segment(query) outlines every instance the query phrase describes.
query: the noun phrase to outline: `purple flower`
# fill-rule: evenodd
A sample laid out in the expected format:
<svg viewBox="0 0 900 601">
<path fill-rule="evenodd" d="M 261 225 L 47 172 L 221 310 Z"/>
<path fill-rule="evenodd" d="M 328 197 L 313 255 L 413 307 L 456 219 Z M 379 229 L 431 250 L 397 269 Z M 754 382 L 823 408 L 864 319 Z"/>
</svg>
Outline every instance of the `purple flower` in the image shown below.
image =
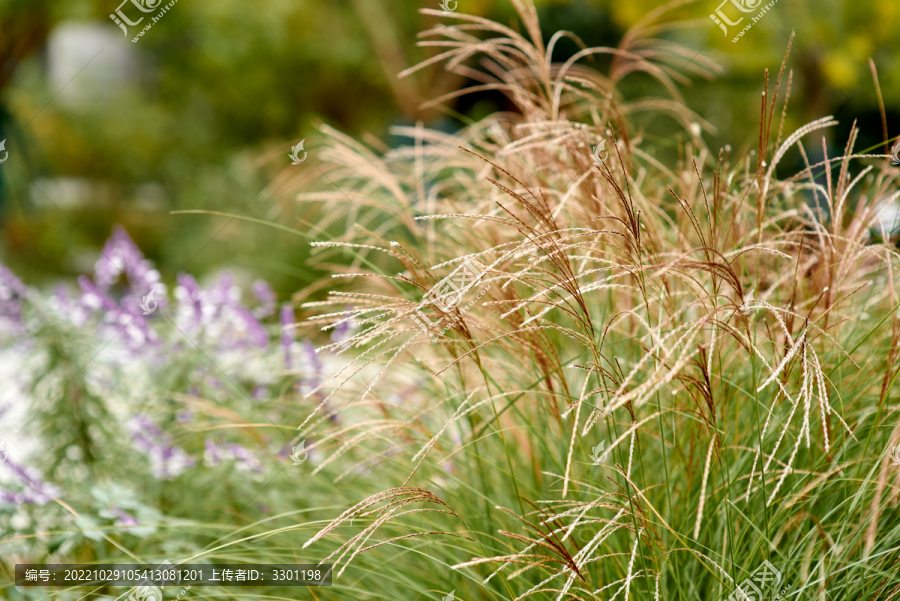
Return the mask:
<svg viewBox="0 0 900 601">
<path fill-rule="evenodd" d="M 290 442 L 288 442 L 278 451 L 277 456 L 283 460 L 290 456 L 292 452 L 292 447 Z"/>
<path fill-rule="evenodd" d="M 351 316 L 335 324 L 332 332 L 331 339 L 331 343 L 343 343 L 353 336 L 357 328 L 357 323 Z M 352 310 L 352 306 L 348 309 Z"/>
<path fill-rule="evenodd" d="M 240 304 L 240 289 L 233 285 L 231 275 L 226 271 L 221 274 L 217 283 L 208 290 L 202 291 L 192 277 L 186 275 L 178 277 L 179 285 L 174 292 L 178 301 L 177 324 L 186 334 L 194 333 L 199 335 L 201 340 L 222 350 L 234 350 L 254 346 L 265 349 L 268 345 L 269 337 L 268 332 L 251 312 Z"/>
<path fill-rule="evenodd" d="M 220 273 L 218 282 L 210 289 L 210 301 L 215 304 L 221 306 L 225 306 L 238 303 L 240 300 L 240 289 L 233 284 L 233 279 L 229 270 L 224 270 Z"/>
<path fill-rule="evenodd" d="M 95 266 L 94 280 L 101 291 L 108 291 L 123 273 L 127 276 L 128 290 L 120 303 L 130 312 L 138 312 L 142 298 L 153 291 L 157 294 L 157 306 L 166 307 L 166 287 L 160 280 L 160 274 L 144 256 L 122 226 L 116 225 Z"/>
<path fill-rule="evenodd" d="M 256 280 L 252 286 L 253 293 L 262 306 L 257 308 L 254 312 L 255 316 L 261 319 L 269 316 L 273 314 L 275 310 L 276 301 L 276 297 L 270 285 L 263 280 Z"/>
<path fill-rule="evenodd" d="M 81 303 L 93 310 L 97 310 L 102 309 L 108 312 L 122 312 L 115 300 L 107 295 L 87 277 L 79 275 L 78 282 L 82 290 Z"/>
<path fill-rule="evenodd" d="M 264 472 L 262 465 L 256 455 L 249 450 L 237 444 L 219 445 L 207 438 L 205 442 L 206 451 L 204 455 L 206 465 L 211 466 L 219 465 L 225 459 L 230 459 L 235 460 L 237 469 L 244 471 Z"/>
<path fill-rule="evenodd" d="M 24 331 L 21 316 L 22 302 L 27 294 L 27 287 L 8 269 L 0 263 L 0 330 L 5 330 L 16 335 Z"/>
<path fill-rule="evenodd" d="M 0 300 L 7 300 L 15 296 L 23 297 L 27 295 L 27 288 L 22 281 L 7 268 L 0 263 Z"/>
<path fill-rule="evenodd" d="M 109 288 L 123 271 L 129 270 L 134 271 L 143 259 L 143 255 L 130 238 L 122 226 L 116 225 L 112 234 L 106 242 L 103 250 L 95 266 L 95 278 L 99 286 L 105 289 Z"/>
<path fill-rule="evenodd" d="M 122 227 L 117 226 L 105 245 L 103 253 L 95 266 L 94 281 L 82 275 L 77 279 L 82 292 L 76 302 L 70 299 L 64 288 L 58 286 L 54 298 L 55 307 L 60 313 L 78 327 L 84 327 L 93 315 L 100 314 L 100 321 L 97 325 L 96 335 L 107 340 L 117 337 L 131 352 L 146 351 L 148 345 L 156 347 L 161 343 L 157 335 L 150 327 L 141 307 L 142 299 L 153 291 L 156 295 L 154 307 L 166 305 L 166 287 L 160 281 L 160 275 L 143 256 Z M 127 276 L 127 289 L 120 299 L 114 299 L 112 286 L 124 272 Z"/>
<path fill-rule="evenodd" d="M 229 448 L 233 457 L 236 461 L 236 465 L 239 470 L 246 471 L 250 470 L 258 472 L 265 472 L 261 464 L 258 460 L 248 449 L 236 444 L 232 444 Z"/>
<path fill-rule="evenodd" d="M 98 329 L 98 333 L 101 337 L 110 338 L 114 336 L 121 336 L 128 348 L 134 351 L 141 350 L 146 344 L 159 345 L 159 339 L 157 335 L 150 327 L 143 315 L 121 308 L 118 303 L 92 282 L 86 276 L 79 276 L 78 282 L 82 290 L 80 304 L 88 314 L 101 312 L 102 316 Z"/>
<path fill-rule="evenodd" d="M 179 303 L 177 316 L 179 319 L 179 327 L 188 331 L 196 331 L 202 326 L 203 314 L 203 307 L 201 291 L 196 281 L 192 276 L 180 273 L 177 277 L 178 285 L 174 292 L 175 296 Z"/>
<path fill-rule="evenodd" d="M 52 301 L 55 308 L 62 316 L 78 327 L 84 327 L 93 311 L 84 303 L 82 298 L 76 299 L 72 299 L 63 285 L 58 285 L 55 290 L 54 296 Z"/>
<path fill-rule="evenodd" d="M 205 439 L 205 445 L 206 451 L 204 454 L 204 460 L 206 465 L 211 466 L 215 466 L 221 463 L 222 457 L 222 453 L 217 445 L 209 439 Z"/>
<path fill-rule="evenodd" d="M 136 416 L 129 423 L 129 428 L 136 447 L 148 455 L 151 462 L 151 470 L 156 478 L 168 480 L 181 474 L 188 468 L 194 465 L 194 460 L 179 447 L 173 446 L 171 439 L 152 422 L 144 416 Z"/>
<path fill-rule="evenodd" d="M 253 344 L 263 349 L 267 347 L 269 338 L 268 333 L 264 327 L 257 320 L 250 311 L 243 307 L 236 305 L 233 309 L 243 322 L 246 336 Z"/>
<path fill-rule="evenodd" d="M 22 482 L 23 490 L 16 492 L 5 489 L 0 489 L 0 503 L 18 506 L 24 504 L 34 504 L 43 505 L 51 501 L 51 497 L 61 497 L 61 490 L 51 483 L 44 482 L 36 471 L 16 463 L 12 459 L 8 459 L 2 464 L 16 474 Z"/>
<path fill-rule="evenodd" d="M 294 321 L 294 313 L 290 304 L 285 303 L 282 307 L 280 315 L 280 320 L 282 327 L 281 340 L 281 344 L 285 359 L 285 365 L 289 371 L 292 367 L 292 359 L 291 352 L 294 339 L 294 331 L 293 327 Z"/>
<path fill-rule="evenodd" d="M 139 525 L 139 523 L 136 518 L 135 518 L 123 510 L 116 507 L 111 507 L 111 511 L 120 518 L 113 524 L 119 526 L 123 526 L 128 527 L 135 526 Z"/>
<path fill-rule="evenodd" d="M 316 389 L 322 382 L 324 367 L 314 345 L 309 340 L 305 340 L 301 343 L 303 366 L 303 370 L 302 385 L 306 392 Z"/>
<path fill-rule="evenodd" d="M 166 444 L 167 438 L 159 428 L 155 424 L 145 417 L 141 416 L 135 416 L 129 424 L 132 438 L 137 448 L 146 453 L 150 453 Z"/>
</svg>

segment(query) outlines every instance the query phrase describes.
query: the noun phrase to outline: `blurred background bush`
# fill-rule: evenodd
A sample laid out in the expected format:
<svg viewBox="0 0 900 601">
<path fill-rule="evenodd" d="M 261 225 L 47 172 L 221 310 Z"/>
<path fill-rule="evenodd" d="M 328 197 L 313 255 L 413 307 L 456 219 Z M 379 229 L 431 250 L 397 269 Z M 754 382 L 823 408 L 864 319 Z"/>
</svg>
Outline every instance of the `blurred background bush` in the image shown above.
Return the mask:
<svg viewBox="0 0 900 601">
<path fill-rule="evenodd" d="M 440 109 L 418 110 L 422 101 L 475 83 L 434 67 L 400 80 L 396 74 L 430 55 L 415 44 L 416 34 L 440 20 L 417 12 L 421 2 L 373 0 L 318 2 L 274 0 L 252 7 L 234 0 L 179 2 L 135 44 L 110 19 L 115 3 L 92 0 L 2 0 L 0 12 L 0 139 L 5 139 L 10 159 L 0 167 L 0 260 L 32 285 L 49 285 L 90 269 L 114 224 L 121 222 L 167 281 L 186 266 L 198 277 L 227 266 L 245 281 L 251 272 L 270 281 L 280 298 L 312 284 L 324 274 L 309 263 L 308 239 L 256 223 L 208 214 L 170 214 L 179 210 L 205 210 L 262 219 L 305 231 L 318 219 L 312 206 L 292 202 L 299 184 L 319 175 L 315 167 L 316 125 L 323 122 L 366 142 L 391 146 L 406 142 L 388 135 L 389 126 L 424 121 L 426 126 L 452 131 L 468 120 L 508 107 L 498 94 L 480 93 L 448 102 Z M 713 0 L 684 4 L 671 14 L 686 25 L 665 35 L 712 56 L 723 66 L 726 85 L 700 80 L 681 88 L 688 105 L 716 128 L 703 134 L 711 147 L 740 144 L 755 148 L 762 71 L 778 68 L 792 30 L 797 32 L 790 67 L 794 71 L 787 129 L 831 113 L 841 122 L 829 142 L 841 148 L 854 118 L 862 129 L 857 149 L 873 148 L 884 139 L 869 57 L 878 66 L 890 127 L 900 125 L 900 61 L 894 28 L 900 7 L 892 3 L 782 0 L 736 44 L 723 36 L 707 15 L 717 7 Z M 546 39 L 559 28 L 573 31 L 588 45 L 616 46 L 625 31 L 661 4 L 657 1 L 545 0 L 538 2 Z M 661 111 L 634 124 L 660 149 L 683 130 Z M 515 24 L 513 7 L 501 0 L 460 0 L 457 10 Z M 652 99 L 659 86 L 642 74 L 625 80 L 626 96 Z M 301 168 L 289 168 L 287 152 L 302 139 L 311 159 Z M 578 51 L 574 41 L 561 40 L 555 56 L 560 61 Z"/>
</svg>

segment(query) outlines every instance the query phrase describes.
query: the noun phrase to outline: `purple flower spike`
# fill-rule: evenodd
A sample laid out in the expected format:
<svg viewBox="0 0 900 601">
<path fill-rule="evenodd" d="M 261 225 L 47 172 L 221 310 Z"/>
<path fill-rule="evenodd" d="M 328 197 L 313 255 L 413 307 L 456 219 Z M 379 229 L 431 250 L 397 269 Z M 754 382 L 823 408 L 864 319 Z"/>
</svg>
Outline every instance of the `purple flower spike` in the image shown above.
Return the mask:
<svg viewBox="0 0 900 601">
<path fill-rule="evenodd" d="M 253 315 L 250 311 L 243 307 L 238 306 L 233 308 L 239 317 L 243 320 L 246 331 L 246 335 L 253 344 L 263 349 L 267 348 L 269 336 L 266 330 Z"/>
<path fill-rule="evenodd" d="M 324 370 L 324 366 L 314 345 L 308 340 L 302 341 L 303 377 L 303 386 L 308 390 L 313 390 L 321 384 Z"/>
<path fill-rule="evenodd" d="M 217 306 L 220 312 L 223 307 L 239 305 L 240 299 L 240 289 L 233 284 L 233 280 L 229 271 L 225 270 L 221 272 L 218 281 L 209 292 L 209 300 L 213 305 Z"/>
<path fill-rule="evenodd" d="M 3 464 L 18 476 L 23 487 L 22 492 L 14 492 L 0 488 L 0 502 L 13 505 L 32 504 L 44 505 L 52 501 L 51 497 L 57 498 L 62 495 L 61 490 L 51 483 L 43 481 L 37 471 L 18 464 L 8 457 Z"/>
<path fill-rule="evenodd" d="M 0 263 L 0 331 L 5 330 L 15 334 L 21 333 L 24 329 L 21 317 L 22 302 L 27 294 L 27 287 L 9 270 Z"/>
<path fill-rule="evenodd" d="M 14 295 L 22 297 L 26 296 L 27 292 L 27 288 L 22 281 L 7 268 L 0 263 L 0 299 L 6 300 Z"/>
<path fill-rule="evenodd" d="M 283 460 L 287 458 L 292 452 L 292 447 L 290 441 L 281 448 L 277 454 L 278 457 Z"/>
<path fill-rule="evenodd" d="M 276 297 L 270 285 L 263 280 L 257 280 L 253 283 L 252 288 L 254 295 L 262 305 L 254 311 L 256 317 L 260 319 L 267 317 L 273 314 L 275 310 Z"/>
<path fill-rule="evenodd" d="M 332 331 L 331 340 L 334 343 L 342 343 L 349 339 L 355 332 L 357 328 L 357 323 L 352 317 L 348 317 L 336 324 Z"/>
<path fill-rule="evenodd" d="M 201 292 L 196 280 L 192 276 L 180 273 L 177 277 L 178 285 L 175 290 L 174 294 L 178 302 L 178 310 L 177 315 L 178 327 L 188 332 L 196 331 L 202 327 L 203 313 L 203 306 Z"/>
<path fill-rule="evenodd" d="M 239 470 L 246 471 L 254 471 L 262 473 L 264 470 L 257 458 L 247 449 L 237 444 L 232 444 L 229 448 L 232 455 L 236 460 L 236 466 Z"/>
<path fill-rule="evenodd" d="M 161 439 L 165 438 L 165 435 L 159 427 L 157 426 L 150 420 L 144 416 L 136 416 L 133 421 L 136 427 L 156 438 Z"/>
<path fill-rule="evenodd" d="M 120 518 L 113 525 L 119 526 L 123 526 L 128 527 L 135 526 L 139 525 L 139 523 L 136 518 L 135 518 L 126 512 L 116 507 L 112 507 L 110 510 Z"/>
<path fill-rule="evenodd" d="M 98 331 L 101 337 L 110 338 L 114 336 L 121 336 L 130 350 L 137 351 L 143 348 L 145 344 L 158 345 L 159 341 L 157 334 L 152 330 L 143 315 L 122 309 L 115 301 L 85 276 L 80 276 L 78 282 L 82 290 L 80 304 L 88 313 L 101 312 L 103 316 Z"/>
<path fill-rule="evenodd" d="M 204 455 L 204 459 L 207 466 L 215 466 L 221 463 L 222 457 L 222 453 L 217 445 L 209 439 L 205 439 L 205 445 L 206 451 Z"/>
<path fill-rule="evenodd" d="M 138 312 L 142 298 L 153 290 L 158 307 L 166 307 L 166 286 L 160 282 L 160 274 L 144 256 L 122 226 L 117 225 L 105 245 L 100 257 L 95 265 L 95 282 L 100 290 L 107 291 L 118 279 L 122 274 L 126 275 L 129 288 L 122 300 L 122 306 L 129 312 Z"/>
<path fill-rule="evenodd" d="M 294 331 L 293 327 L 294 321 L 294 313 L 291 305 L 286 303 L 282 307 L 280 315 L 280 319 L 282 327 L 281 344 L 284 354 L 286 367 L 289 371 L 292 367 L 291 348 L 294 340 Z"/>
<path fill-rule="evenodd" d="M 217 283 L 209 290 L 201 290 L 194 279 L 186 275 L 179 276 L 175 295 L 178 302 L 178 327 L 187 333 L 200 333 L 202 337 L 195 339 L 199 344 L 201 340 L 222 350 L 236 350 L 254 346 L 264 349 L 268 347 L 269 337 L 268 332 L 251 311 L 240 304 L 240 289 L 233 284 L 230 274 L 226 271 L 221 274 Z"/>
<path fill-rule="evenodd" d="M 59 314 L 80 328 L 85 325 L 90 316 L 91 312 L 84 304 L 81 299 L 72 299 L 63 285 L 58 285 L 55 290 L 53 301 Z"/>
<path fill-rule="evenodd" d="M 148 455 L 151 462 L 151 469 L 154 476 L 160 479 L 171 479 L 179 475 L 194 464 L 194 460 L 179 447 L 173 446 L 170 438 L 148 419 L 142 416 L 137 416 L 128 423 L 136 447 Z"/>
<path fill-rule="evenodd" d="M 239 470 L 246 471 L 264 472 L 263 466 L 254 454 L 247 449 L 237 444 L 219 445 L 208 439 L 205 442 L 206 451 L 204 455 L 205 459 L 206 465 L 211 466 L 219 465 L 225 459 L 232 459 L 236 461 L 235 465 Z"/>
<path fill-rule="evenodd" d="M 82 275 L 77 279 L 83 293 L 81 298 L 81 302 L 88 307 L 93 310 L 103 309 L 104 311 L 119 314 L 121 311 L 117 303 L 112 298 L 105 294 L 101 288 L 96 285 L 89 279 Z"/>
<path fill-rule="evenodd" d="M 103 289 L 108 289 L 125 270 L 127 258 L 129 264 L 143 260 L 143 256 L 139 250 L 121 226 L 116 226 L 111 236 L 106 242 L 103 250 L 95 265 L 94 275 L 98 285 Z"/>
</svg>

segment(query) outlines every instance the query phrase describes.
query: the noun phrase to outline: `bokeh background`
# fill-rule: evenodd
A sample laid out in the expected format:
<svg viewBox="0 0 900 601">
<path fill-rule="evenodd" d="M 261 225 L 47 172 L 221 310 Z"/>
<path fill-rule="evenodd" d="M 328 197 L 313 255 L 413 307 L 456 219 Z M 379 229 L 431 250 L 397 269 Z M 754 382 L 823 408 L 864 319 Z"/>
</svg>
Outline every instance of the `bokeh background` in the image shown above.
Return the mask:
<svg viewBox="0 0 900 601">
<path fill-rule="evenodd" d="M 439 0 L 263 0 L 180 0 L 134 44 L 109 17 L 123 0 L 0 0 L 0 142 L 0 269 L 0 442 L 10 451 L 0 476 L 0 598 L 35 601 L 42 591 L 16 591 L 5 583 L 16 560 L 107 561 L 125 547 L 144 557 L 190 557 L 231 537 L 331 518 L 396 479 L 395 446 L 352 465 L 353 456 L 308 479 L 305 469 L 323 460 L 316 446 L 303 469 L 287 460 L 300 442 L 298 428 L 322 402 L 321 422 L 355 424 L 319 387 L 353 360 L 334 352 L 355 324 L 325 332 L 298 322 L 314 314 L 305 307 L 348 281 L 331 278 L 362 254 L 313 253 L 309 244 L 392 218 L 388 210 L 361 217 L 345 203 L 328 216 L 310 192 L 335 192 L 322 130 L 328 127 L 377 152 L 411 143 L 395 127 L 417 124 L 449 133 L 498 111 L 517 110 L 500 93 L 480 91 L 423 110 L 422 103 L 478 83 L 445 71 L 440 61 L 401 79 L 399 73 L 440 53 L 440 48 L 417 46 L 417 34 L 450 18 L 418 12 L 439 7 Z M 811 164 L 842 153 L 854 121 L 860 130 L 855 152 L 884 152 L 900 132 L 900 4 L 867 0 L 781 0 L 735 44 L 708 18 L 722 0 L 674 3 L 663 21 L 678 24 L 659 34 L 689 50 L 667 63 L 694 123 L 680 122 L 674 110 L 634 110 L 628 133 L 675 174 L 690 174 L 685 137 L 700 135 L 713 153 L 729 145 L 738 157 L 757 149 L 761 92 L 768 76 L 771 90 L 792 36 L 790 92 L 784 132 L 831 114 L 840 125 L 819 131 L 805 143 Z M 616 47 L 630 29 L 664 5 L 659 0 L 536 0 L 545 42 L 558 30 L 570 30 L 588 46 Z M 454 590 L 454 581 L 411 555 L 359 571 L 358 590 L 397 600 L 398 581 L 410 591 Z M 383 387 L 385 401 L 399 411 L 410 396 L 427 402 L 451 393 L 417 369 L 399 369 Z M 300 538 L 287 534 L 258 544 L 231 544 L 214 559 L 269 561 L 296 559 Z M 615 84 L 631 108 L 670 98 L 655 79 L 636 71 Z M 521 28 L 510 0 L 459 0 L 456 10 Z M 145 320 L 135 304 L 160 279 L 167 285 L 157 313 Z M 779 179 L 804 168 L 794 148 L 778 163 Z M 719 65 L 707 79 L 685 76 L 705 55 Z M 452 490 L 452 465 L 432 465 L 438 487 Z M 553 57 L 560 63 L 579 50 L 574 40 L 562 38 Z M 75 519 L 49 500 L 54 490 L 81 514 Z M 488 510 L 479 531 L 495 533 L 502 520 Z M 293 167 L 287 154 L 302 141 L 308 159 Z M 687 455 L 701 462 L 704 445 L 694 436 Z M 442 582 L 402 581 L 404 569 Z M 376 377 L 372 366 L 359 374 L 361 391 Z M 594 57 L 598 72 L 609 74 L 610 58 Z M 122 548 L 100 539 L 108 533 L 124 541 Z M 871 64 L 878 68 L 883 115 Z M 356 583 L 321 598 L 339 598 Z M 83 598 L 73 589 L 63 601 Z M 851 177 L 866 164 L 854 161 Z M 514 494 L 496 485 L 498 496 Z"/>
<path fill-rule="evenodd" d="M 336 2 L 272 0 L 256 4 L 227 0 L 179 2 L 135 44 L 109 18 L 115 3 L 90 0 L 1 0 L 0 7 L 0 134 L 10 154 L 0 171 L 0 260 L 31 285 L 48 287 L 91 269 L 115 223 L 122 224 L 167 281 L 183 268 L 200 277 L 228 266 L 240 281 L 259 276 L 271 282 L 280 298 L 305 289 L 311 297 L 324 292 L 322 267 L 311 263 L 306 238 L 252 222 L 203 213 L 172 214 L 184 210 L 214 211 L 272 222 L 305 231 L 318 220 L 315 204 L 296 203 L 295 196 L 320 175 L 315 168 L 317 128 L 324 123 L 378 148 L 409 142 L 389 134 L 390 126 L 416 123 L 448 131 L 498 109 L 510 109 L 497 94 L 477 93 L 422 112 L 420 102 L 475 83 L 444 72 L 440 65 L 398 80 L 397 73 L 436 52 L 416 45 L 416 34 L 438 20 L 417 10 L 437 4 L 406 0 L 343 0 Z M 824 115 L 835 115 L 841 125 L 825 133 L 836 153 L 855 119 L 861 128 L 857 149 L 873 149 L 885 140 L 869 58 L 877 65 L 891 138 L 900 130 L 900 56 L 896 24 L 900 22 L 900 6 L 894 3 L 781 0 L 736 44 L 708 19 L 716 6 L 712 0 L 683 4 L 670 14 L 684 25 L 666 35 L 710 56 L 723 67 L 714 80 L 694 80 L 681 88 L 688 105 L 712 126 L 703 135 L 709 146 L 756 146 L 760 93 L 766 68 L 774 80 L 792 30 L 796 32 L 790 63 L 793 79 L 786 131 Z M 615 46 L 632 25 L 660 6 L 659 1 L 538 0 L 545 34 L 567 28 L 589 45 Z M 685 131 L 662 111 L 632 124 L 660 149 Z M 458 10 L 514 24 L 512 6 L 503 0 L 459 0 Z M 660 92 L 657 84 L 641 73 L 625 79 L 626 97 L 650 99 Z M 309 158 L 303 169 L 286 169 L 290 147 L 303 139 Z M 578 50 L 574 42 L 562 40 L 555 55 L 561 61 Z M 801 166 L 800 157 L 789 155 L 785 163 Z"/>
</svg>

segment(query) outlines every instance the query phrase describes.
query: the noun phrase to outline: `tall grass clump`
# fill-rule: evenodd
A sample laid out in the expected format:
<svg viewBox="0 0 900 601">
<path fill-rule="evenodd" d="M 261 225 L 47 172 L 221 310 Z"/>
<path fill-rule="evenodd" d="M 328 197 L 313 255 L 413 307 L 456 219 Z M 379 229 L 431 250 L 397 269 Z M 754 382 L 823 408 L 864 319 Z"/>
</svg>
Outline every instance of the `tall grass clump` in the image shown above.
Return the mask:
<svg viewBox="0 0 900 601">
<path fill-rule="evenodd" d="M 683 105 L 676 86 L 690 73 L 711 77 L 718 67 L 700 54 L 652 37 L 665 30 L 657 10 L 629 32 L 617 48 L 584 48 L 563 63 L 552 62 L 554 46 L 569 32 L 558 32 L 544 45 L 534 5 L 515 0 L 523 32 L 475 16 L 422 9 L 441 23 L 420 35 L 420 45 L 439 49 L 424 65 L 439 62 L 481 85 L 429 101 L 435 107 L 466 91 L 500 90 L 518 110 L 493 114 L 451 135 L 417 126 L 393 128 L 413 143 L 380 152 L 324 126 L 323 191 L 300 193 L 299 201 L 322 204 L 323 228 L 351 222 L 341 239 L 316 243 L 321 258 L 350 252 L 355 264 L 335 274 L 329 300 L 306 304 L 306 324 L 328 328 L 355 322 L 355 335 L 328 348 L 347 357 L 347 364 L 304 396 L 309 409 L 296 434 L 323 457 L 316 466 L 352 497 L 344 511 L 318 512 L 323 523 L 305 525 L 304 550 L 335 564 L 335 588 L 321 593 L 356 599 L 439 598 L 452 590 L 459 599 L 724 599 L 766 560 L 782 574 L 780 591 L 797 599 L 899 599 L 900 470 L 889 454 L 900 442 L 897 391 L 900 318 L 892 231 L 879 226 L 879 209 L 896 198 L 897 174 L 880 155 L 855 150 L 855 125 L 840 156 L 829 156 L 821 135 L 837 121 L 825 117 L 791 131 L 785 124 L 792 83 L 787 54 L 777 76 L 762 80 L 758 140 L 748 152 L 708 149 L 701 136 L 710 126 Z M 665 111 L 684 127 L 668 160 L 632 121 L 645 111 Z M 426 294 L 464 263 L 483 273 L 454 303 L 423 303 Z M 635 72 L 658 81 L 659 96 L 624 100 L 620 82 Z M 795 173 L 780 164 L 794 147 L 806 165 Z M 610 58 L 608 75 L 585 65 L 596 54 Z M 809 146 L 821 146 L 826 159 L 810 162 Z"/>
</svg>

